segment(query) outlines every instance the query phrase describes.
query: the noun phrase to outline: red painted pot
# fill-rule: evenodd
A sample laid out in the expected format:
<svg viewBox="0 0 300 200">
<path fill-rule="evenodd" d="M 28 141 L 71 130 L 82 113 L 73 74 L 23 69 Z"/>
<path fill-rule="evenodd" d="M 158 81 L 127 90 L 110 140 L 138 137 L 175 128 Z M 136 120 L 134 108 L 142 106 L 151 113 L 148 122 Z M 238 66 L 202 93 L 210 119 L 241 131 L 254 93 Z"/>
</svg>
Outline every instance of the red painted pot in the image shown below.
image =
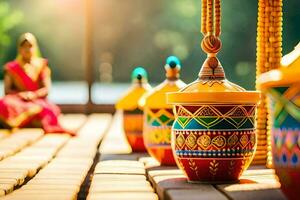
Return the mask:
<svg viewBox="0 0 300 200">
<path fill-rule="evenodd" d="M 292 200 L 298 200 L 300 196 L 300 167 L 299 163 L 300 155 L 300 133 L 299 129 L 295 131 L 284 129 L 286 128 L 277 128 L 273 127 L 272 132 L 272 137 L 271 139 L 273 160 L 273 164 L 275 168 L 276 175 L 277 175 L 280 181 L 282 190 L 287 197 Z M 300 123 L 298 123 L 298 127 L 300 127 Z"/>
<path fill-rule="evenodd" d="M 254 155 L 257 143 L 255 121 L 256 109 L 260 96 L 259 92 L 254 92 L 248 91 L 227 80 L 222 67 L 216 57 L 209 57 L 203 65 L 199 75 L 199 79 L 177 92 L 167 94 L 168 102 L 174 105 L 175 120 L 172 129 L 172 146 L 177 164 L 184 172 L 190 182 L 221 183 L 236 182 L 241 174 L 250 164 Z"/>
<path fill-rule="evenodd" d="M 236 182 L 244 170 L 249 166 L 254 154 L 256 146 L 256 135 L 254 126 L 256 105 L 252 104 L 247 105 L 243 104 L 213 105 L 204 104 L 195 106 L 191 106 L 175 105 L 175 112 L 176 119 L 173 126 L 172 145 L 175 157 L 179 167 L 185 172 L 190 182 L 206 182 L 211 183 Z"/>
<path fill-rule="evenodd" d="M 134 152 L 146 152 L 146 148 L 144 144 L 143 135 L 143 114 L 141 110 L 139 113 L 130 111 L 124 111 L 123 120 L 123 125 L 125 134 L 129 144 Z"/>
</svg>

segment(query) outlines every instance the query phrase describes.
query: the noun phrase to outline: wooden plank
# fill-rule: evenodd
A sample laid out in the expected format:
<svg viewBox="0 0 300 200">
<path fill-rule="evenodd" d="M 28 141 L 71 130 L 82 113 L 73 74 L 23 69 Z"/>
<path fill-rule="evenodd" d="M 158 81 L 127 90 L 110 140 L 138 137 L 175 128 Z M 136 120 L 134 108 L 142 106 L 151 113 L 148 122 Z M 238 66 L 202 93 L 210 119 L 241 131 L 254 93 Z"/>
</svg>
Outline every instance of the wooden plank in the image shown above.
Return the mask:
<svg viewBox="0 0 300 200">
<path fill-rule="evenodd" d="M 13 138 L 17 140 L 20 140 L 24 139 L 24 140 L 28 141 L 29 144 L 31 144 L 35 142 L 39 139 L 44 135 L 44 133 L 43 129 L 37 128 L 24 128 L 20 129 L 15 129 L 13 130 L 13 134 L 11 134 L 10 138 Z"/>
<path fill-rule="evenodd" d="M 0 197 L 1 197 L 5 196 L 6 192 L 4 191 L 6 190 L 0 189 Z"/>
<path fill-rule="evenodd" d="M 51 162 L 41 170 L 40 170 L 38 174 L 25 185 L 18 190 L 20 196 L 24 195 L 33 198 L 31 199 L 38 198 L 43 198 L 37 195 L 46 194 L 50 197 L 55 197 L 61 191 L 65 199 L 73 199 L 78 194 L 81 185 L 92 163 L 92 160 L 88 160 L 91 162 L 87 162 L 87 160 L 73 159 L 72 162 L 70 157 L 68 160 L 69 164 L 61 159 L 55 160 L 56 158 Z M 72 173 L 66 173 L 70 171 Z"/>
<path fill-rule="evenodd" d="M 13 184 L 13 186 L 16 186 L 18 183 L 16 179 L 10 178 L 2 178 L 1 176 L 0 180 L 0 184 L 9 183 L 9 184 Z"/>
<path fill-rule="evenodd" d="M 121 126 L 121 119 L 119 114 L 115 114 L 111 127 L 103 141 L 99 150 L 100 154 L 100 161 L 95 168 L 94 174 L 87 199 L 133 199 L 131 200 L 140 199 L 158 200 L 158 196 L 154 192 L 152 187 L 146 179 L 146 173 L 144 165 L 142 162 L 136 161 L 141 157 L 148 155 L 144 153 L 131 153 L 131 148 L 127 142 Z"/>
<path fill-rule="evenodd" d="M 87 119 L 87 116 L 83 114 L 64 114 L 60 116 L 59 119 L 60 124 L 66 129 L 69 130 L 76 132 L 83 126 Z"/>
<path fill-rule="evenodd" d="M 11 174 L 8 176 L 1 176 L 0 181 L 0 182 L 2 181 L 6 182 L 4 181 L 10 180 L 10 181 L 15 183 L 14 186 L 21 185 L 24 183 L 25 179 L 28 175 L 29 174 L 29 170 L 25 169 L 14 169 L 5 167 L 5 168 L 0 169 L 0 173 L 3 174 Z"/>
<path fill-rule="evenodd" d="M 96 171 L 95 169 L 96 172 L 97 168 L 106 167 L 116 168 L 120 167 L 133 168 L 144 169 L 144 167 L 143 163 L 137 161 L 127 160 L 111 160 L 107 161 L 99 162 L 96 167 Z"/>
<path fill-rule="evenodd" d="M 128 160 L 112 160 L 108 161 L 103 161 L 98 163 L 95 169 L 94 173 L 97 174 L 122 174 L 141 175 L 145 175 L 145 173 L 146 173 L 143 165 L 141 162 Z"/>
<path fill-rule="evenodd" d="M 63 198 L 64 199 L 74 199 L 80 190 L 80 187 L 84 181 L 89 170 L 93 162 L 93 160 L 97 152 L 97 147 L 100 141 L 103 137 L 111 121 L 111 115 L 105 114 L 98 114 L 96 115 L 92 115 L 87 118 L 76 115 L 66 115 L 62 120 L 69 129 L 71 128 L 75 129 L 81 127 L 76 137 L 69 137 L 65 143 L 59 147 L 58 152 L 55 153 L 55 157 L 33 178 L 24 186 L 7 196 L 10 198 L 22 196 L 29 199 L 42 198 L 46 197 L 49 199 Z M 58 138 L 48 138 L 48 143 L 44 142 L 42 138 L 39 145 L 35 145 L 35 147 L 41 148 L 45 147 L 50 148 L 54 145 L 55 147 Z M 76 126 L 71 123 L 79 123 L 84 120 L 85 124 L 76 127 Z"/>
<path fill-rule="evenodd" d="M 148 169 L 152 169 L 156 167 L 160 167 L 160 163 L 155 159 L 153 157 L 147 156 L 141 156 L 140 158 L 139 156 L 139 161 L 142 162 L 145 166 L 146 170 Z"/>
<path fill-rule="evenodd" d="M 56 185 L 58 184 L 50 185 L 37 185 L 30 184 L 22 186 L 22 190 L 29 190 L 34 191 L 45 190 L 45 189 L 49 191 L 50 193 L 53 190 L 59 191 L 61 190 L 65 191 L 63 190 L 73 190 L 79 192 L 79 187 L 75 185 Z"/>
<path fill-rule="evenodd" d="M 251 169 L 251 168 L 244 172 L 241 178 L 239 183 L 233 184 L 229 184 L 217 185 L 217 188 L 227 194 L 231 199 L 248 200 L 253 199 L 258 200 L 271 199 L 278 200 L 282 200 L 286 199 L 280 189 L 280 184 L 278 181 L 273 169 Z"/>
<path fill-rule="evenodd" d="M 0 183 L 4 178 L 14 180 L 16 182 L 6 183 L 1 184 L 1 190 L 3 190 L 6 194 L 12 192 L 16 185 L 17 186 L 22 185 L 25 179 L 33 177 L 37 172 L 40 169 L 44 166 L 54 157 L 57 152 L 67 141 L 71 137 L 67 135 L 48 134 L 37 141 L 30 146 L 26 147 L 19 152 L 12 156 L 8 157 L 4 159 L 0 162 Z M 20 134 L 20 138 L 27 139 L 30 135 L 29 133 L 33 130 L 21 130 L 16 134 Z M 34 139 L 29 139 L 29 144 L 39 138 L 37 133 Z"/>
<path fill-rule="evenodd" d="M 136 199 L 157 200 L 158 198 L 150 184 L 146 179 L 145 172 L 144 163 L 136 161 L 140 158 L 148 155 L 143 153 L 131 153 L 131 149 L 125 138 L 122 128 L 120 114 L 116 114 L 113 119 L 112 125 L 102 143 L 99 150 L 100 154 L 100 161 L 95 168 L 94 174 L 87 199 L 125 199 L 123 200 L 130 199 L 134 200 Z"/>
<path fill-rule="evenodd" d="M 150 184 L 146 179 L 144 166 L 141 162 L 129 160 L 109 160 L 105 161 L 102 161 L 98 163 L 95 169 L 94 174 L 89 192 L 88 199 L 146 199 L 154 200 L 158 199 L 157 195 L 154 193 L 153 189 Z"/>
<path fill-rule="evenodd" d="M 54 200 L 52 199 L 59 200 L 76 199 L 76 193 L 67 191 L 65 192 L 56 192 L 51 191 L 51 193 L 48 191 L 41 191 L 43 190 L 37 191 L 23 191 L 21 192 L 18 190 L 6 196 L 2 199 L 5 200 L 31 200 L 35 199 L 44 200 Z"/>
<path fill-rule="evenodd" d="M 227 193 L 231 199 L 236 200 L 254 200 L 252 199 L 259 200 L 267 200 L 265 199 L 274 200 L 287 200 L 283 193 L 282 193 L 280 189 L 260 189 L 258 190 L 239 191 L 229 191 L 231 192 L 226 191 L 226 195 Z"/>
<path fill-rule="evenodd" d="M 186 199 L 196 199 L 196 195 L 198 199 L 208 199 L 207 197 L 214 199 L 218 199 L 223 200 L 228 199 L 224 195 L 217 190 L 211 185 L 203 184 L 192 184 L 188 183 L 186 178 L 182 171 L 175 167 L 165 167 L 158 167 L 148 168 L 147 171 L 148 177 L 156 191 L 160 199 L 184 199 L 184 195 Z"/>
<path fill-rule="evenodd" d="M 1 140 L 9 136 L 10 132 L 10 130 L 6 129 L 0 129 L 0 140 Z"/>
<path fill-rule="evenodd" d="M 35 142 L 43 136 L 44 131 L 41 129 L 15 129 L 12 134 L 11 134 L 0 141 L 0 160 L 13 155 Z"/>
<path fill-rule="evenodd" d="M 147 181 L 146 176 L 142 175 L 130 175 L 124 174 L 120 175 L 110 174 L 94 174 L 93 176 L 93 180 L 97 182 L 101 182 L 116 181 L 125 181 L 129 180 L 134 181 Z"/>
<path fill-rule="evenodd" d="M 72 158 L 79 158 L 77 159 L 86 158 L 94 158 L 94 157 L 97 152 L 97 147 L 94 145 L 89 145 L 89 142 L 84 141 L 80 141 L 82 142 L 77 144 L 77 145 L 74 143 L 70 144 L 68 143 L 57 155 L 58 158 L 67 158 L 65 159 Z M 73 140 L 69 141 L 72 142 L 72 141 Z"/>
<path fill-rule="evenodd" d="M 10 183 L 4 183 L 0 184 L 0 190 L 2 190 L 6 193 L 8 193 L 12 192 L 14 188 L 14 184 Z"/>
<path fill-rule="evenodd" d="M 48 134 L 46 135 L 36 143 L 33 146 L 32 144 L 33 149 L 34 147 L 43 148 L 49 148 L 54 147 L 58 149 L 59 149 L 70 139 L 70 135 L 66 134 Z"/>
<path fill-rule="evenodd" d="M 34 178 L 28 182 L 28 185 L 74 185 L 80 187 L 81 184 L 80 181 L 81 180 L 75 179 L 76 180 L 72 179 L 63 179 L 59 181 L 55 179 L 36 179 Z"/>
<path fill-rule="evenodd" d="M 107 192 L 105 193 L 89 194 L 87 198 L 87 200 L 114 200 L 118 199 L 119 200 L 158 200 L 158 196 L 155 193 L 151 192 L 116 192 Z"/>
<path fill-rule="evenodd" d="M 102 139 L 102 138 L 106 132 L 110 125 L 112 119 L 112 115 L 110 114 L 92 114 L 91 116 L 90 114 L 86 122 L 83 127 L 79 130 L 78 135 L 78 137 L 84 137 L 97 138 Z"/>
<path fill-rule="evenodd" d="M 111 127 L 110 128 L 99 149 L 100 154 L 129 154 L 132 152 L 131 148 L 126 139 L 123 130 L 121 113 L 117 112 L 114 116 Z"/>
<path fill-rule="evenodd" d="M 111 160 L 133 160 L 137 161 L 141 158 L 148 156 L 149 156 L 148 153 L 144 153 L 135 152 L 128 154 L 123 153 L 121 154 L 115 154 L 107 153 L 109 154 L 105 153 L 100 155 L 100 161 Z"/>
<path fill-rule="evenodd" d="M 92 182 L 90 189 L 92 191 L 95 193 L 112 192 L 153 192 L 153 189 L 149 183 L 150 182 L 144 181 L 134 181 L 129 180 L 125 181 L 119 181 L 99 182 Z"/>
<path fill-rule="evenodd" d="M 227 198 L 222 194 L 213 188 L 212 187 L 211 185 L 200 185 L 202 186 L 197 189 L 170 189 L 166 191 L 166 195 L 165 199 L 168 200 L 209 200 L 207 199 L 216 200 L 227 200 Z"/>
</svg>

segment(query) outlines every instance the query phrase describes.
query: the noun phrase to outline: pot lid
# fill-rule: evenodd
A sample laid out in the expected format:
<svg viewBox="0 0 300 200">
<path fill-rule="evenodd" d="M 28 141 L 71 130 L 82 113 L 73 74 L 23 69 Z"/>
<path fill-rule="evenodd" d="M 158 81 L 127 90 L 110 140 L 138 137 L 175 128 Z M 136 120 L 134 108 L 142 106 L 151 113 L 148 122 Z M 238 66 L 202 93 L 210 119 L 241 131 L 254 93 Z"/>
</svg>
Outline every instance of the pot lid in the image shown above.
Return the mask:
<svg viewBox="0 0 300 200">
<path fill-rule="evenodd" d="M 131 86 L 120 99 L 116 104 L 116 109 L 129 110 L 134 110 L 139 107 L 138 106 L 138 102 L 144 93 L 145 93 L 151 89 L 151 86 L 148 84 L 147 73 L 145 69 L 141 67 L 138 67 L 133 70 L 131 77 L 132 81 L 132 85 Z"/>
<path fill-rule="evenodd" d="M 226 79 L 224 71 L 219 60 L 215 57 L 209 57 L 205 61 L 199 73 L 199 78 L 195 81 L 183 88 L 178 92 L 168 93 L 168 103 L 174 104 L 191 103 L 253 103 L 258 103 L 260 96 L 259 92 L 253 91 L 247 91 L 243 88 L 233 83 Z"/>
<path fill-rule="evenodd" d="M 166 103 L 166 93 L 169 92 L 173 92 L 178 91 L 178 90 L 186 85 L 183 81 L 179 79 L 181 67 L 180 61 L 177 57 L 173 56 L 169 56 L 166 60 L 166 63 L 164 67 L 166 72 L 166 80 L 165 80 L 160 84 L 145 94 L 143 96 L 140 100 L 139 103 L 139 107 L 142 108 L 146 107 L 157 108 L 171 108 L 172 106 Z"/>
</svg>

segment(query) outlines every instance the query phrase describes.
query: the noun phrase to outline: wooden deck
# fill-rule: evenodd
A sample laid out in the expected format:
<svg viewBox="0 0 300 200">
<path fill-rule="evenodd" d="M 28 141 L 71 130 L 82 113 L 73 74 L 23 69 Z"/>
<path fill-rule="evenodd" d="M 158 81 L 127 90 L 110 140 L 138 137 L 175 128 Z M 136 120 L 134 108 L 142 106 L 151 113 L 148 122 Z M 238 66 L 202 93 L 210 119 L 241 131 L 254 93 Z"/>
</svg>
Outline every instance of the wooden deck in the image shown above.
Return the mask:
<svg viewBox="0 0 300 200">
<path fill-rule="evenodd" d="M 78 131 L 78 137 L 70 137 L 66 135 L 50 134 L 46 135 L 39 129 L 27 129 L 13 130 L 11 134 L 6 130 L 0 130 L 0 199 L 18 200 L 35 199 L 67 200 L 71 199 L 108 200 L 154 200 L 158 199 L 183 200 L 203 199 L 224 200 L 246 200 L 285 199 L 280 189 L 280 185 L 276 178 L 273 170 L 262 167 L 250 168 L 244 173 L 239 183 L 223 185 L 191 184 L 187 183 L 183 174 L 177 167 L 162 167 L 146 153 L 132 153 L 123 133 L 121 123 L 121 117 L 118 113 L 112 118 L 110 114 L 74 115 L 65 115 L 60 119 L 64 126 L 70 129 Z"/>
</svg>

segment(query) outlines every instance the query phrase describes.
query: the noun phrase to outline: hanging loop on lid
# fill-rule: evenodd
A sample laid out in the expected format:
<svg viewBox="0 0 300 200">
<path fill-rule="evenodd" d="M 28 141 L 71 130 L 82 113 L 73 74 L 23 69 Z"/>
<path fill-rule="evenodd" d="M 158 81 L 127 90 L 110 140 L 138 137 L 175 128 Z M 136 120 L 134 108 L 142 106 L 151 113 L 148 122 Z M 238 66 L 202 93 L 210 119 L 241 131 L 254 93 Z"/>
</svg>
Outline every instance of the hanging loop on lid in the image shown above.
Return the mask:
<svg viewBox="0 0 300 200">
<path fill-rule="evenodd" d="M 216 55 L 220 50 L 222 46 L 222 43 L 219 37 L 221 33 L 221 5 L 220 0 L 202 0 L 202 4 L 201 27 L 201 31 L 204 36 L 201 42 L 201 46 L 202 50 L 206 53 L 208 57 L 203 64 L 201 69 L 199 73 L 199 79 L 204 80 L 208 80 L 206 79 L 212 80 L 216 79 L 220 80 L 225 78 L 224 70 L 216 56 Z"/>
<path fill-rule="evenodd" d="M 166 78 L 169 80 L 178 80 L 180 76 L 180 75 L 179 71 L 180 73 L 181 67 L 180 60 L 175 56 L 169 56 L 166 60 L 165 71 L 166 69 Z"/>
<path fill-rule="evenodd" d="M 131 79 L 133 83 L 147 83 L 148 81 L 148 76 L 146 71 L 143 67 L 139 66 L 140 67 L 136 67 L 133 71 L 131 75 Z"/>
</svg>

